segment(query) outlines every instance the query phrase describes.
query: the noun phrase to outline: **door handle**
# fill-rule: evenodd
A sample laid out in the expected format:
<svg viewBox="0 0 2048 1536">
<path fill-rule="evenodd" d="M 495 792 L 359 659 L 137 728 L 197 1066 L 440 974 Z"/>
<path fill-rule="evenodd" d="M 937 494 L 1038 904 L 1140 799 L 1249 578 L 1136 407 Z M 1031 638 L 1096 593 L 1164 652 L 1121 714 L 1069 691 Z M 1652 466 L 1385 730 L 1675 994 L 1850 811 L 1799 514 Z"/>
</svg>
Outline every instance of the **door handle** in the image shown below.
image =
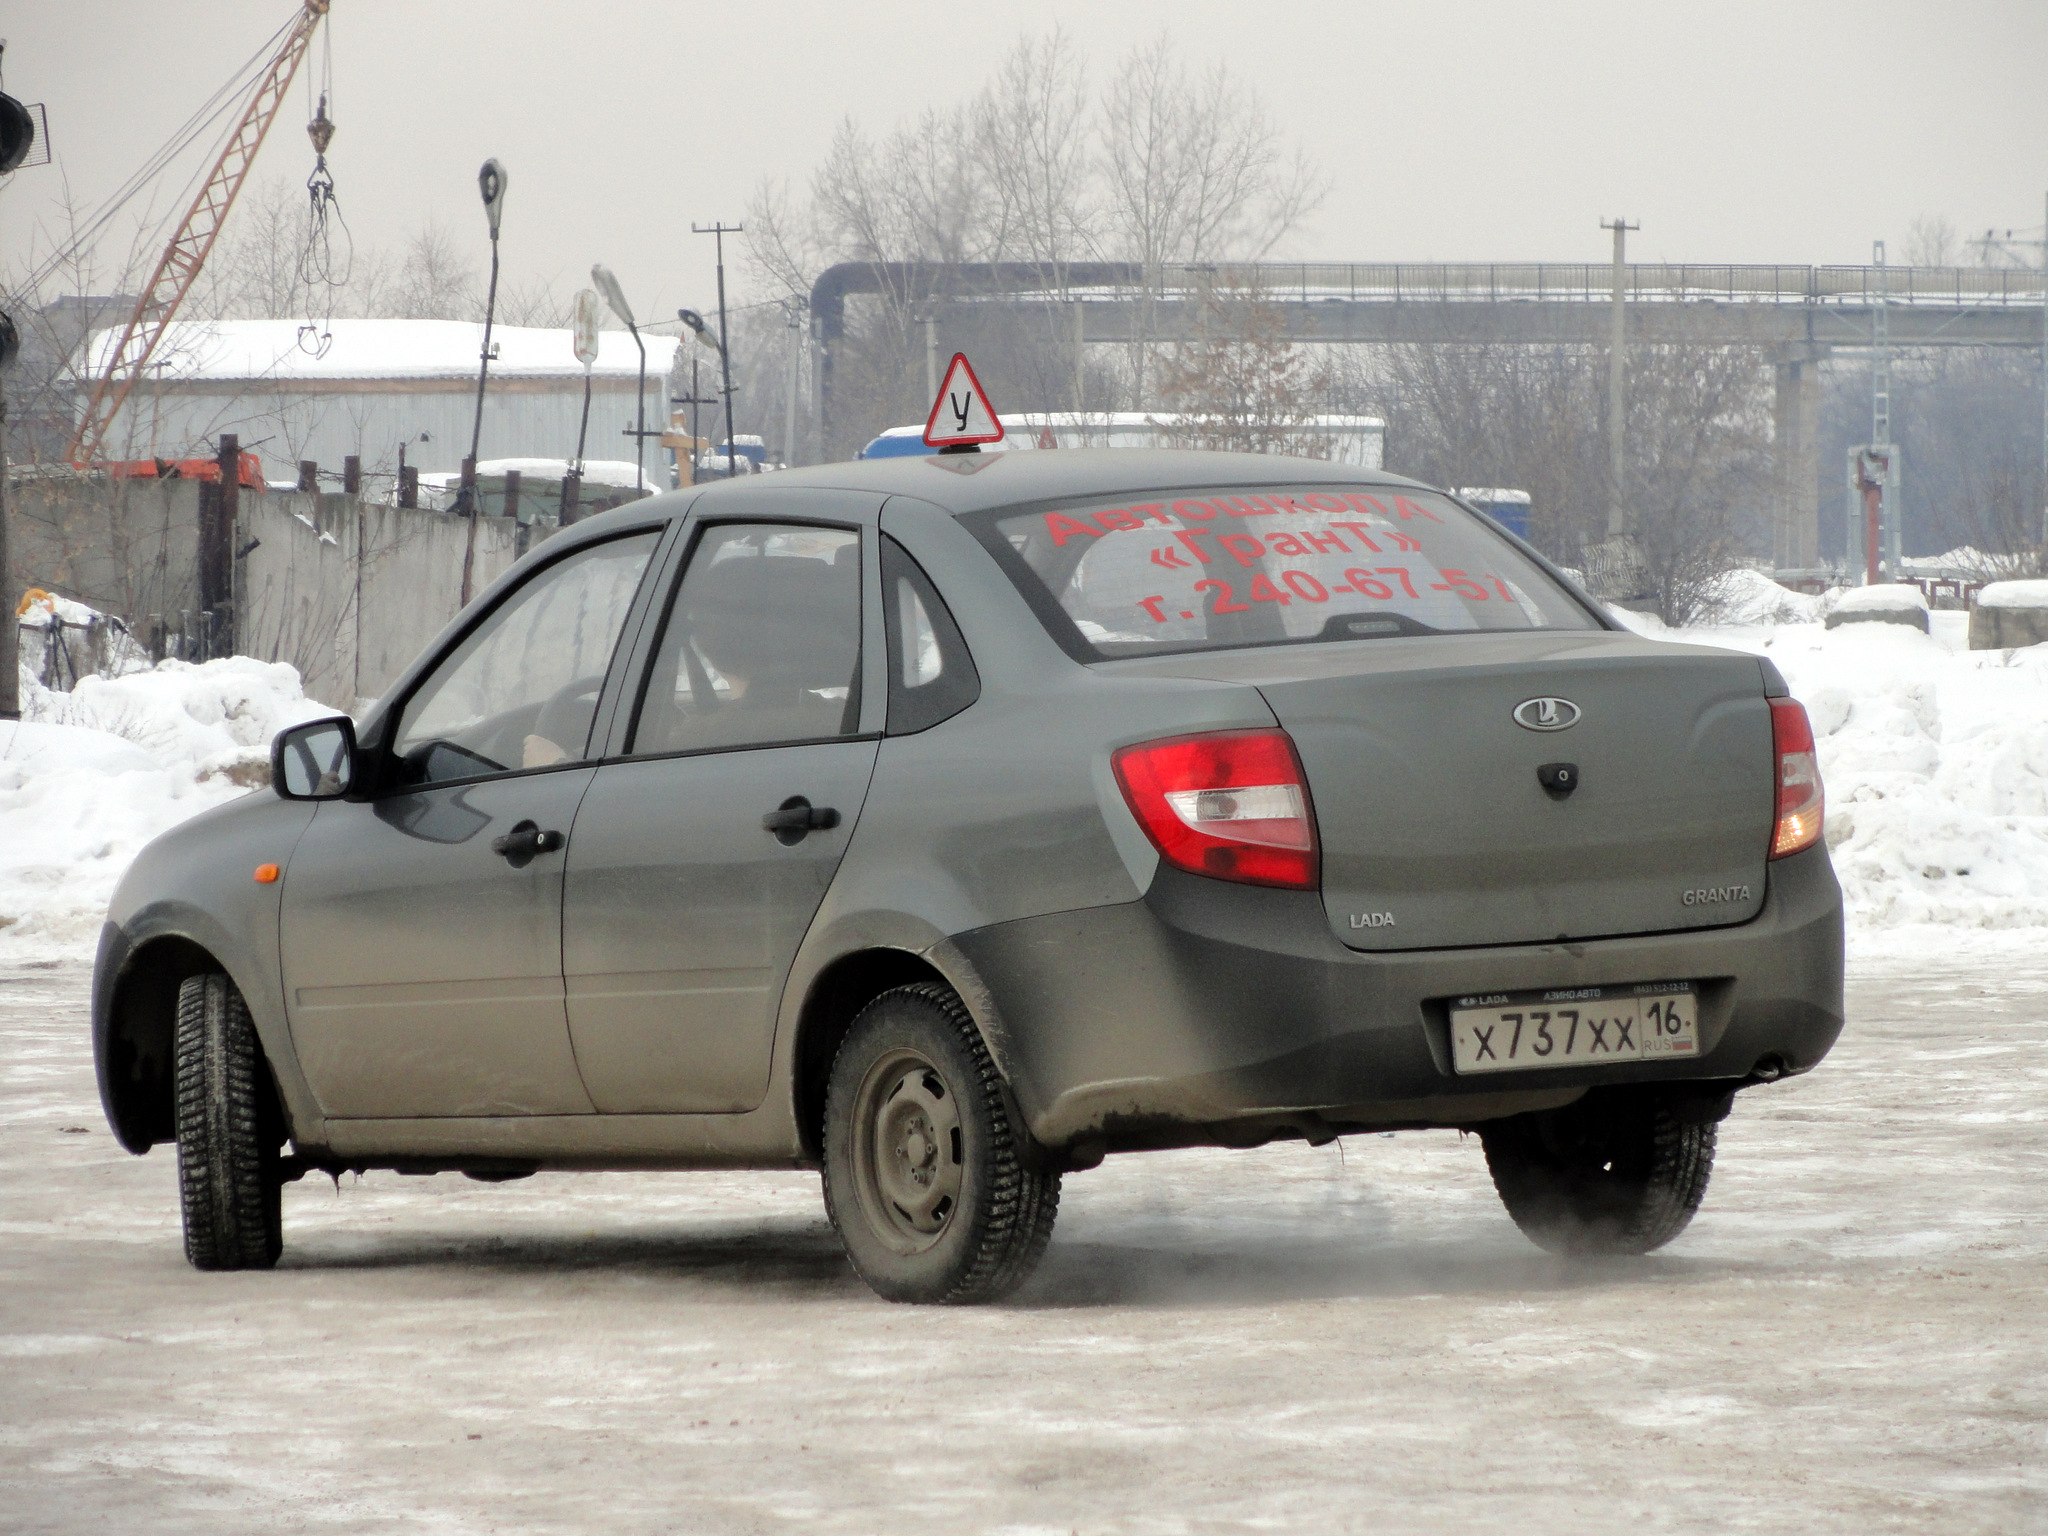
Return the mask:
<svg viewBox="0 0 2048 1536">
<path fill-rule="evenodd" d="M 774 833 L 778 841 L 787 846 L 793 846 L 814 830 L 827 830 L 838 826 L 842 818 L 836 808 L 814 807 L 804 796 L 792 796 L 777 809 L 764 815 L 761 822 L 763 829 Z"/>
<path fill-rule="evenodd" d="M 491 845 L 492 851 L 504 857 L 513 868 L 522 868 L 539 854 L 557 851 L 565 846 L 566 838 L 561 831 L 540 829 L 532 820 L 523 820 L 515 825 L 511 831 L 494 839 Z"/>
</svg>

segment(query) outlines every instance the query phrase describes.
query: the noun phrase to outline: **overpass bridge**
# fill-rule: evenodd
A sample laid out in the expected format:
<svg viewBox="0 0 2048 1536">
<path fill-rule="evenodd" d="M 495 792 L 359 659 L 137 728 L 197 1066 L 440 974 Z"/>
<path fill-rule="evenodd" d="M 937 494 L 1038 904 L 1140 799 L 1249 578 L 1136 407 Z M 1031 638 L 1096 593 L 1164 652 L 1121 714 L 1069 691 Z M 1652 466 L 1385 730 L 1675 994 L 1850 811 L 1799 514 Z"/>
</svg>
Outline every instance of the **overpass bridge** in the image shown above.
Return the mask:
<svg viewBox="0 0 2048 1536">
<path fill-rule="evenodd" d="M 1048 334 L 1070 338 L 1077 365 L 1087 345 L 1194 340 L 1204 306 L 1220 293 L 1254 294 L 1277 310 L 1288 339 L 1313 344 L 1499 344 L 1604 346 L 1610 336 L 1616 275 L 1612 263 L 1273 263 L 1156 266 L 1093 263 L 845 263 L 828 269 L 812 288 L 811 309 L 822 442 L 833 444 L 832 371 L 850 296 L 884 295 L 938 329 L 987 305 L 1043 321 Z M 1626 332 L 1630 343 L 1755 347 L 1776 372 L 1776 441 L 1782 487 L 1776 512 L 1776 552 L 1781 567 L 1816 564 L 1820 363 L 1837 350 L 1871 350 L 1883 333 L 1892 349 L 2005 345 L 2048 350 L 2043 273 L 2030 269 L 1636 263 L 1622 267 Z"/>
</svg>

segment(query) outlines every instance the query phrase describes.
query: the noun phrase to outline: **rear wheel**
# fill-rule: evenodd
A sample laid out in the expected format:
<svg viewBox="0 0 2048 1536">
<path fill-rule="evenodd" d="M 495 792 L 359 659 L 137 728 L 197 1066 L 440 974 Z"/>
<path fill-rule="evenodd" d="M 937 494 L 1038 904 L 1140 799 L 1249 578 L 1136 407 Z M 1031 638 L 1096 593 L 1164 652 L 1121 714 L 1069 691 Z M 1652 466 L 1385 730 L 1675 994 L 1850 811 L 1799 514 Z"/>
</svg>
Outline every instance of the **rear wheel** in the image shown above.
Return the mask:
<svg viewBox="0 0 2048 1536">
<path fill-rule="evenodd" d="M 826 1103 L 824 1187 L 828 1210 L 856 1270 L 878 1294 L 892 1301 L 959 1304 L 997 1300 L 1023 1283 L 1043 1255 L 1056 1217 L 1061 1175 L 1031 1166 L 1026 1135 L 1014 1121 L 999 1075 L 965 1007 L 951 991 L 933 983 L 889 991 L 862 1010 L 835 1058 Z"/>
<path fill-rule="evenodd" d="M 1688 1225 L 1705 1195 L 1716 1146 L 1717 1126 L 1680 1115 L 1670 1099 L 1651 1090 L 1600 1089 L 1561 1109 L 1522 1115 L 1480 1126 L 1480 1134 L 1495 1187 L 1510 1216 L 1525 1235 L 1549 1252 L 1574 1255 L 1633 1255 L 1647 1253 L 1671 1241 Z"/>
<path fill-rule="evenodd" d="M 186 1256 L 194 1267 L 204 1270 L 270 1268 L 276 1263 L 282 1247 L 280 1157 L 282 1125 L 268 1071 L 245 1002 L 227 975 L 208 973 L 187 978 L 179 989 L 176 1042 L 176 1126 Z"/>
</svg>

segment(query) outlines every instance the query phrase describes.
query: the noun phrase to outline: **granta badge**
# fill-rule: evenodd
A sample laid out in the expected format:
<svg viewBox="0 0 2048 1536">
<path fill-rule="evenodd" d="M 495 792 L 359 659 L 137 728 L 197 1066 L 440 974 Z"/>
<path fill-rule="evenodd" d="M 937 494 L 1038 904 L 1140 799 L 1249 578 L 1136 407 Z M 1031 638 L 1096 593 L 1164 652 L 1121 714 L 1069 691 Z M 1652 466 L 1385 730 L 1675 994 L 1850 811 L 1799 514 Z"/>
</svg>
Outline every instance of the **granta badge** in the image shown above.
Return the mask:
<svg viewBox="0 0 2048 1536">
<path fill-rule="evenodd" d="M 1559 697 L 1538 697 L 1521 701 L 1511 713 L 1516 723 L 1526 729 L 1543 732 L 1564 730 L 1577 723 L 1582 713 L 1580 707 L 1572 701 Z"/>
</svg>

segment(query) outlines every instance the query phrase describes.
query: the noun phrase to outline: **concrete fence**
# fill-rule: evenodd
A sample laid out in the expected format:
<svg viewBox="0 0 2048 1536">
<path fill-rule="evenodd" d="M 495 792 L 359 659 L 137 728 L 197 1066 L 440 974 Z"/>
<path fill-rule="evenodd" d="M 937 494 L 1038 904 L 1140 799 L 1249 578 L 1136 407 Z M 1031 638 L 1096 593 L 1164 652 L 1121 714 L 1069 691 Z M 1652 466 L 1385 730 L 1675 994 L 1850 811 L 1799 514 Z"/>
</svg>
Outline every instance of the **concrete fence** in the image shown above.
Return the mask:
<svg viewBox="0 0 2048 1536">
<path fill-rule="evenodd" d="M 350 711 L 377 695 L 458 612 L 468 520 L 450 513 L 400 507 L 347 495 L 239 490 L 232 536 L 233 611 L 209 614 L 200 604 L 199 556 L 204 503 L 218 488 L 200 482 L 61 477 L 10 485 L 10 557 L 16 591 L 37 586 L 122 618 L 132 634 L 154 654 L 201 660 L 228 650 L 297 667 L 309 696 Z M 548 528 L 521 529 L 511 518 L 484 515 L 477 522 L 472 588 L 480 592 Z"/>
</svg>

